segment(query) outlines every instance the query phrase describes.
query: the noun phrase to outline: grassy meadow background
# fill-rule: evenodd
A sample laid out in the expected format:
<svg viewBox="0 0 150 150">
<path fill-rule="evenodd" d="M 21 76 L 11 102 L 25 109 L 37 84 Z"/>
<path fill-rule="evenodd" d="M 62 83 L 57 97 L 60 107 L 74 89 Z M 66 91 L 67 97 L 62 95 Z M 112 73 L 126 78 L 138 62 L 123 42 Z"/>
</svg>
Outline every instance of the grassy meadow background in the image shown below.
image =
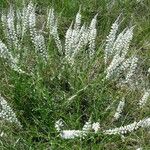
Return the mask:
<svg viewBox="0 0 150 150">
<path fill-rule="evenodd" d="M 63 140 L 59 136 L 54 127 L 55 121 L 61 118 L 66 122 L 67 129 L 81 129 L 85 122 L 91 117 L 93 121 L 100 122 L 101 129 L 105 129 L 131 123 L 135 120 L 139 120 L 150 116 L 150 103 L 143 109 L 139 112 L 137 109 L 137 103 L 141 93 L 125 89 L 121 90 L 117 87 L 115 82 L 103 80 L 104 78 L 104 69 L 105 69 L 103 57 L 106 37 L 109 33 L 112 24 L 121 13 L 123 20 L 119 30 L 122 31 L 125 27 L 133 25 L 135 26 L 133 39 L 129 48 L 136 51 L 141 60 L 140 64 L 143 69 L 143 74 L 150 66 L 150 0 L 64 0 L 32 0 L 36 4 L 38 17 L 40 26 L 46 13 L 47 9 L 53 6 L 58 17 L 58 29 L 61 39 L 64 40 L 65 33 L 74 19 L 81 6 L 82 21 L 89 23 L 94 16 L 98 13 L 97 24 L 96 53 L 96 57 L 85 70 L 81 65 L 80 71 L 76 71 L 67 65 L 62 69 L 63 62 L 57 53 L 57 49 L 52 39 L 49 44 L 50 58 L 49 63 L 43 70 L 39 63 L 39 73 L 36 75 L 31 77 L 23 74 L 19 74 L 12 70 L 0 60 L 0 92 L 6 99 L 15 111 L 17 116 L 23 127 L 21 130 L 16 127 L 6 123 L 5 125 L 0 125 L 0 131 L 5 131 L 9 135 L 4 138 L 0 138 L 0 149 L 9 150 L 83 150 L 133 150 L 139 147 L 143 147 L 144 150 L 150 150 L 150 130 L 141 129 L 126 135 L 123 141 L 119 135 L 104 135 L 100 133 L 96 134 L 92 134 L 84 139 Z M 128 100 L 123 115 L 118 123 L 111 120 L 117 106 L 117 103 L 123 96 Z M 15 9 L 22 7 L 23 0 L 0 0 L 0 12 L 8 9 L 11 4 Z M 88 85 L 88 87 L 77 94 L 77 95 L 72 101 L 68 103 L 68 98 L 75 94 L 81 89 L 82 89 Z M 106 111 L 106 108 L 114 101 L 114 105 L 110 110 Z M 77 63 L 79 69 L 81 62 L 86 67 L 87 63 L 80 60 Z M 0 39 L 4 39 L 2 29 L 0 26 Z M 30 1 L 24 0 L 24 4 Z M 93 67 L 95 68 L 92 75 Z"/>
</svg>

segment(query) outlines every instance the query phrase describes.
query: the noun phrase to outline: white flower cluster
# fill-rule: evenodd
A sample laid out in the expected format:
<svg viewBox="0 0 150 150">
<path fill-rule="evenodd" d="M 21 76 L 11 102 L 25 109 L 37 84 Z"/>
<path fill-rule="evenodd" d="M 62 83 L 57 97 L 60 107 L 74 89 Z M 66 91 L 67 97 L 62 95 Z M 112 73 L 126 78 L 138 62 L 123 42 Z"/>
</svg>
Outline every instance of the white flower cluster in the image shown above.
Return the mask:
<svg viewBox="0 0 150 150">
<path fill-rule="evenodd" d="M 118 127 L 120 128 L 109 129 L 103 132 L 106 134 L 111 134 L 109 135 L 114 134 L 126 134 L 127 132 L 131 132 L 139 128 L 137 125 L 137 122 L 134 122 L 134 123 L 124 126 Z"/>
<path fill-rule="evenodd" d="M 6 16 L 3 12 L 1 18 L 1 19 L 4 32 L 5 36 L 7 40 L 8 49 L 7 47 L 1 40 L 0 43 L 0 53 L 2 58 L 7 59 L 8 63 L 12 69 L 20 73 L 26 73 L 20 69 L 18 65 L 20 49 L 20 43 L 18 37 L 18 35 L 17 35 L 19 31 L 16 32 L 16 28 L 21 28 L 19 27 L 15 27 L 15 15 L 14 11 L 11 7 L 7 15 Z M 20 14 L 18 12 L 17 14 L 18 18 Z M 18 23 L 17 21 L 17 26 L 19 26 Z"/>
<path fill-rule="evenodd" d="M 118 73 L 119 68 L 120 70 L 120 65 L 123 63 L 124 59 L 124 57 L 120 57 L 119 55 L 115 55 L 113 58 L 112 62 L 111 63 L 106 70 L 106 79 L 110 79 L 110 78 L 114 77 L 115 74 L 115 77 Z"/>
<path fill-rule="evenodd" d="M 135 130 L 136 130 L 141 127 L 144 128 L 150 127 L 150 118 L 146 118 L 146 119 L 141 120 L 138 122 L 135 121 L 135 122 L 128 125 L 119 127 L 120 128 L 109 129 L 104 131 L 104 134 L 110 134 L 108 135 L 117 134 L 125 134 L 129 132 L 131 132 Z"/>
<path fill-rule="evenodd" d="M 112 49 L 114 42 L 116 38 L 117 30 L 118 32 L 119 22 L 119 18 L 121 17 L 118 17 L 116 21 L 112 24 L 110 32 L 108 36 L 107 37 L 106 41 L 105 54 L 104 58 L 105 60 L 105 64 L 107 64 L 110 59 L 110 58 L 112 55 Z"/>
<path fill-rule="evenodd" d="M 124 67 L 130 67 L 130 69 L 129 73 L 127 75 L 127 82 L 129 79 L 133 74 L 135 70 L 137 61 L 136 57 L 134 57 L 133 62 L 131 62 L 130 66 L 127 64 L 130 64 L 126 62 L 130 60 L 130 58 L 127 59 L 126 56 L 128 52 L 129 48 L 129 45 L 133 37 L 133 29 L 134 27 L 124 29 L 116 38 L 116 36 L 119 25 L 119 17 L 112 26 L 112 28 L 109 35 L 107 37 L 105 51 L 104 50 L 105 57 L 104 57 L 106 65 L 109 64 L 109 65 L 106 70 L 106 79 L 109 79 L 114 77 L 118 77 L 121 71 L 127 69 Z"/>
<path fill-rule="evenodd" d="M 57 121 L 56 121 L 55 125 L 55 129 L 59 132 L 60 132 L 60 137 L 64 139 L 73 139 L 79 137 L 77 138 L 81 137 L 79 138 L 85 138 L 92 130 L 93 129 L 96 134 L 98 132 L 100 128 L 100 124 L 97 122 L 92 124 L 91 120 L 89 119 L 90 120 L 86 122 L 83 127 L 82 130 L 62 130 L 63 124 L 62 120 L 61 119 Z"/>
<path fill-rule="evenodd" d="M 14 11 L 11 6 L 8 14 L 6 16 L 3 12 L 1 19 L 5 35 L 7 39 L 9 48 L 13 53 L 13 54 L 17 56 L 18 60 L 20 57 L 21 51 L 22 43 L 25 33 L 26 33 L 28 29 L 30 32 L 31 39 L 34 45 L 35 49 L 36 52 L 43 58 L 44 62 L 46 62 L 48 56 L 46 47 L 45 42 L 44 36 L 36 29 L 36 20 L 35 7 L 31 1 L 27 6 L 24 6 L 22 10 L 16 10 L 16 14 Z M 14 48 L 14 52 L 13 50 Z"/>
<path fill-rule="evenodd" d="M 36 52 L 40 54 L 44 61 L 45 62 L 47 62 L 48 56 L 47 50 L 46 48 L 44 36 L 39 33 L 36 28 L 36 21 L 35 6 L 31 3 L 29 3 L 28 8 L 29 10 L 26 12 L 30 12 L 28 20 L 30 33 L 31 38 L 33 43 L 35 47 Z"/>
<path fill-rule="evenodd" d="M 60 54 L 62 54 L 63 49 L 62 51 L 62 45 L 61 41 L 59 37 L 58 31 L 58 27 L 57 23 L 58 24 L 56 16 L 55 18 L 54 9 L 52 8 L 48 10 L 48 14 L 47 17 L 48 15 L 47 20 L 47 28 L 49 29 L 50 35 L 52 35 L 55 41 L 57 47 Z"/>
<path fill-rule="evenodd" d="M 119 119 L 123 110 L 125 104 L 125 100 L 124 99 L 120 101 L 117 108 L 116 113 L 114 115 L 114 119 L 117 120 Z"/>
<path fill-rule="evenodd" d="M 15 26 L 15 22 L 14 24 L 15 19 L 14 10 L 11 8 L 13 7 L 11 7 L 7 15 L 5 15 L 2 13 L 1 19 L 4 30 L 4 32 L 8 42 L 9 48 L 14 48 L 14 52 L 19 49 L 20 49 L 20 46 L 16 31 Z"/>
<path fill-rule="evenodd" d="M 99 130 L 100 128 L 100 126 L 99 122 L 96 122 L 92 123 L 90 119 L 89 121 L 85 123 L 82 129 L 82 131 L 86 131 L 88 133 L 90 131 L 92 131 L 92 128 L 96 134 Z"/>
<path fill-rule="evenodd" d="M 131 87 L 129 88 L 136 88 L 134 87 L 142 88 L 145 83 L 143 80 L 143 75 L 142 73 L 137 75 L 138 70 L 139 72 L 138 63 L 139 58 L 135 55 L 130 55 L 132 56 L 127 55 L 129 50 L 129 46 L 131 41 L 133 37 L 133 31 L 134 27 L 127 28 L 125 29 L 117 36 L 116 35 L 119 25 L 118 18 L 112 26 L 112 29 L 109 34 L 106 41 L 105 54 L 104 58 L 105 60 L 105 64 L 108 65 L 105 72 L 106 72 L 106 79 L 119 79 L 118 85 L 122 85 L 120 86 L 127 85 Z"/>
<path fill-rule="evenodd" d="M 5 99 L 0 95 L 0 118 L 7 121 L 11 123 L 16 123 L 20 128 L 21 126 L 21 124 L 18 120 L 15 114 L 11 108 L 7 103 Z"/>
<path fill-rule="evenodd" d="M 95 46 L 96 32 L 96 21 L 97 15 L 93 18 L 89 27 L 86 27 L 84 23 L 82 27 L 80 27 L 81 23 L 81 16 L 80 11 L 79 11 L 76 16 L 76 18 L 74 26 L 73 27 L 73 22 L 70 26 L 66 33 L 65 40 L 65 56 L 69 63 L 70 62 L 72 65 L 74 62 L 75 56 L 79 53 L 81 49 L 83 49 L 89 42 L 88 54 L 89 52 L 89 56 L 91 59 L 95 52 Z"/>
<path fill-rule="evenodd" d="M 87 134 L 91 129 L 91 125 L 92 127 L 91 122 L 91 121 L 86 122 L 85 125 L 84 125 L 82 130 L 63 130 L 64 124 L 63 125 L 64 121 L 61 119 L 59 119 L 59 120 L 55 122 L 55 127 L 56 131 L 60 133 L 60 137 L 64 139 L 73 139 L 77 137 L 83 138 L 88 135 Z"/>
<path fill-rule="evenodd" d="M 5 59 L 10 59 L 12 62 L 14 60 L 12 55 L 10 51 L 9 53 L 9 51 L 5 44 L 1 41 L 0 42 L 0 56 Z"/>
<path fill-rule="evenodd" d="M 96 24 L 97 20 L 97 18 L 98 14 L 96 14 L 94 18 L 93 18 L 89 27 L 89 38 L 88 36 L 89 44 L 89 56 L 90 58 L 94 55 L 95 51 L 95 42 L 97 34 Z"/>
<path fill-rule="evenodd" d="M 25 6 L 25 4 L 21 12 L 20 11 L 20 15 L 19 15 L 17 23 L 21 23 L 19 25 L 21 29 L 21 38 L 23 38 L 24 34 L 27 32 L 29 24 L 29 17 L 32 11 L 33 11 L 33 7 L 34 7 L 31 1 L 28 5 L 29 6 Z"/>
<path fill-rule="evenodd" d="M 11 6 L 8 14 L 7 15 L 3 13 L 1 19 L 3 27 L 6 37 L 8 41 L 8 48 L 12 51 L 13 51 L 12 47 L 13 45 L 14 50 L 13 54 L 19 59 L 21 55 L 22 52 L 20 50 L 24 47 L 23 40 L 24 37 L 28 30 L 29 31 L 32 42 L 34 45 L 36 53 L 40 55 L 44 62 L 47 63 L 48 55 L 47 47 L 45 41 L 45 39 L 39 29 L 38 31 L 36 27 L 37 19 L 36 21 L 35 5 L 31 2 L 26 6 L 24 6 L 22 10 L 18 10 L 14 11 Z M 48 28 L 50 34 L 53 38 L 60 54 L 65 54 L 65 59 L 71 64 L 75 63 L 74 62 L 75 58 L 80 51 L 82 49 L 87 47 L 85 46 L 89 46 L 87 51 L 91 59 L 95 52 L 95 41 L 97 33 L 96 25 L 97 19 L 97 15 L 93 18 L 88 28 L 84 23 L 81 28 L 81 16 L 80 9 L 78 13 L 77 13 L 74 25 L 73 26 L 73 22 L 67 31 L 65 37 L 65 42 L 64 46 L 63 46 L 59 36 L 57 27 L 58 25 L 57 18 L 55 17 L 54 10 L 52 7 L 47 13 L 46 28 Z M 44 25 L 43 23 L 43 27 L 44 29 Z"/>
<path fill-rule="evenodd" d="M 97 134 L 100 129 L 100 124 L 97 122 L 92 124 L 91 121 L 86 122 L 82 129 L 83 130 L 63 130 L 59 127 L 62 126 L 62 123 L 58 121 L 57 123 L 56 121 L 55 127 L 58 132 L 60 132 L 60 137 L 64 139 L 73 139 L 78 137 L 83 138 L 89 134 L 92 130 L 92 128 L 95 132 L 95 134 L 96 132 Z M 150 118 L 146 118 L 144 119 L 143 119 L 138 122 L 136 122 L 136 121 L 130 124 L 116 128 L 112 129 L 104 130 L 102 132 L 107 135 L 113 135 L 118 134 L 122 135 L 128 133 L 129 133 L 138 129 L 141 127 L 144 128 L 150 127 Z"/>
<path fill-rule="evenodd" d="M 57 122 L 56 120 L 55 127 L 55 128 L 59 133 L 60 131 L 60 137 L 64 139 L 73 139 L 77 137 L 84 138 L 86 135 L 87 137 L 88 132 L 92 129 L 92 125 L 90 120 L 87 122 L 85 124 L 82 129 L 83 130 L 62 130 L 62 127 L 64 127 L 63 122 L 60 118 Z"/>
<path fill-rule="evenodd" d="M 143 95 L 139 102 L 139 104 L 141 108 L 144 107 L 147 102 L 149 97 L 150 97 L 150 89 L 146 90 L 145 90 Z"/>
<path fill-rule="evenodd" d="M 80 9 L 78 13 L 77 13 L 74 26 L 72 22 L 66 33 L 65 38 L 65 45 L 64 49 L 65 55 L 66 60 L 71 64 L 75 63 L 74 62 L 75 57 L 79 52 L 82 48 L 83 48 L 88 44 L 89 44 L 89 48 L 88 51 L 90 59 L 94 54 L 95 52 L 95 41 L 97 32 L 96 27 L 96 21 L 97 15 L 95 15 L 95 16 L 92 20 L 89 27 L 86 27 L 84 23 L 82 27 L 81 26 L 81 16 Z M 62 46 L 57 29 L 57 20 L 55 17 L 53 8 L 51 8 L 48 12 L 47 27 L 49 28 L 50 32 L 54 39 L 58 49 L 61 54 L 63 50 Z"/>
<path fill-rule="evenodd" d="M 78 137 L 83 138 L 86 134 L 86 132 L 81 130 L 62 130 L 60 134 L 60 137 L 63 139 L 73 139 Z"/>
<path fill-rule="evenodd" d="M 132 81 L 129 81 L 133 79 L 132 78 L 134 75 L 137 68 L 138 58 L 134 56 L 131 61 L 131 66 L 130 64 L 129 70 L 126 76 L 126 80 L 125 78 L 126 82 L 128 82 L 128 83 Z"/>
<path fill-rule="evenodd" d="M 99 123 L 98 122 L 91 124 L 91 122 L 86 122 L 82 130 L 62 130 L 60 133 L 60 137 L 63 139 L 70 139 L 79 138 L 83 138 L 87 136 L 87 135 L 91 130 L 92 128 L 95 132 L 96 133 L 99 131 L 100 127 Z"/>
<path fill-rule="evenodd" d="M 8 63 L 12 69 L 20 73 L 24 73 L 24 71 L 23 71 L 18 67 L 17 62 L 18 64 L 18 59 L 14 57 L 13 56 L 12 54 L 8 49 L 4 43 L 0 40 L 0 57 L 8 60 Z"/>
</svg>

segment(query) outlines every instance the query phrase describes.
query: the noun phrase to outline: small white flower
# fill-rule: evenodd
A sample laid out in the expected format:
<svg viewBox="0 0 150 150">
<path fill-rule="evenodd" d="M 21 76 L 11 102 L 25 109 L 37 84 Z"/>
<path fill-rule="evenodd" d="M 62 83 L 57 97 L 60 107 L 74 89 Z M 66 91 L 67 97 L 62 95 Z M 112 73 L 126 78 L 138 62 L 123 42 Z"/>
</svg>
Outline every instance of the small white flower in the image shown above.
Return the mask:
<svg viewBox="0 0 150 150">
<path fill-rule="evenodd" d="M 61 131 L 63 126 L 64 126 L 63 123 L 62 119 L 59 119 L 59 120 L 55 122 L 55 128 L 59 133 Z"/>
<path fill-rule="evenodd" d="M 86 122 L 82 129 L 84 131 L 90 131 L 92 127 L 91 121 L 89 120 L 90 121 Z"/>
<path fill-rule="evenodd" d="M 92 124 L 92 128 L 95 132 L 96 134 L 100 128 L 100 124 L 97 122 Z"/>
</svg>

